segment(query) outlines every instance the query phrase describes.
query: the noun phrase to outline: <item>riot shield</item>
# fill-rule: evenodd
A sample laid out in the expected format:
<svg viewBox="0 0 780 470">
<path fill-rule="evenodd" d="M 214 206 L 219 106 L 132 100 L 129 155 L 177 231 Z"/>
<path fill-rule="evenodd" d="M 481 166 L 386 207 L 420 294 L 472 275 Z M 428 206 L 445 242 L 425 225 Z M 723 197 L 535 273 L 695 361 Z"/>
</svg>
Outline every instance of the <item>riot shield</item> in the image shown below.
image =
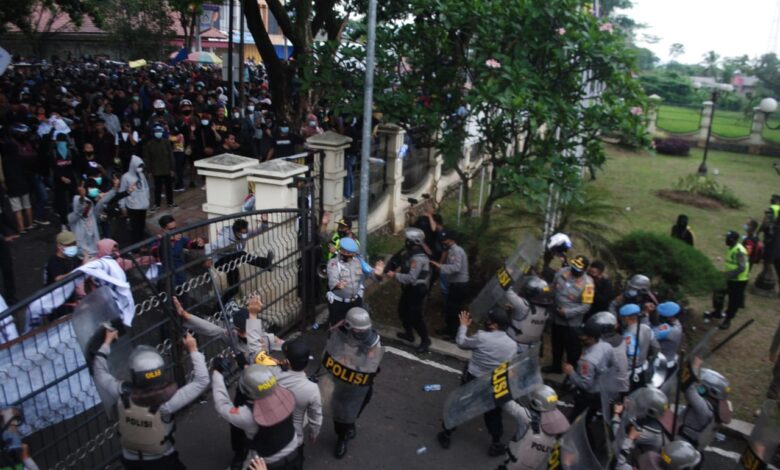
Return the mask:
<svg viewBox="0 0 780 470">
<path fill-rule="evenodd" d="M 522 354 L 517 356 L 513 359 L 500 365 L 490 373 L 475 379 L 459 387 L 450 394 L 445 402 L 443 413 L 444 426 L 448 429 L 453 429 L 459 425 L 490 410 L 501 406 L 508 401 L 519 397 L 525 394 L 530 386 L 543 383 L 539 369 L 538 356 L 538 344 Z"/>
<path fill-rule="evenodd" d="M 750 470 L 767 468 L 773 457 L 780 443 L 780 407 L 775 400 L 766 400 L 762 406 L 761 413 L 756 421 L 752 432 L 748 440 L 749 444 L 741 457 L 737 468 Z"/>
<path fill-rule="evenodd" d="M 362 410 L 383 356 L 383 349 L 378 341 L 369 346 L 356 340 L 341 329 L 337 328 L 332 330 L 323 355 L 322 366 L 330 373 L 325 376 L 324 394 L 333 393 L 330 400 L 334 420 L 343 423 L 354 423 Z"/>
<path fill-rule="evenodd" d="M 73 329 L 87 364 L 91 366 L 94 355 L 103 343 L 105 328 L 103 324 L 107 323 L 117 326 L 122 325 L 122 315 L 117 306 L 108 287 L 104 286 L 92 292 L 80 301 L 71 318 Z M 128 380 L 130 375 L 127 360 L 132 350 L 132 345 L 127 335 L 121 335 L 111 346 L 111 353 L 107 359 L 110 372 L 120 380 Z M 97 387 L 102 402 L 107 412 L 111 417 L 115 403 L 104 391 Z"/>
<path fill-rule="evenodd" d="M 481 320 L 488 311 L 499 301 L 503 298 L 505 291 L 513 286 L 523 274 L 529 268 L 537 261 L 542 254 L 543 248 L 542 243 L 527 235 L 512 257 L 497 271 L 496 275 L 489 280 L 469 306 L 469 310 L 473 318 Z"/>
<path fill-rule="evenodd" d="M 588 436 L 587 413 L 582 413 L 574 422 L 567 433 L 561 438 L 560 455 L 560 464 L 563 469 L 570 470 L 605 470 L 606 466 L 598 459 L 592 450 Z"/>
</svg>

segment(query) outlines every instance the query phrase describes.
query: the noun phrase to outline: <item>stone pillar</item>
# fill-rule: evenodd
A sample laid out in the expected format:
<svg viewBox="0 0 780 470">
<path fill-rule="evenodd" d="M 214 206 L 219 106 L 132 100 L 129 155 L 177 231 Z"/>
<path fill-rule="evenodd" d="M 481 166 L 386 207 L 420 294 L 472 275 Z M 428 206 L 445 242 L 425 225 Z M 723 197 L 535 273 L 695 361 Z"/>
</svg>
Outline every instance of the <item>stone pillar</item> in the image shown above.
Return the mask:
<svg viewBox="0 0 780 470">
<path fill-rule="evenodd" d="M 648 133 L 654 136 L 657 132 L 657 127 L 658 109 L 660 105 L 663 100 L 658 94 L 654 94 L 648 97 L 649 102 L 648 111 L 648 118 L 647 129 Z"/>
<path fill-rule="evenodd" d="M 766 120 L 766 114 L 761 111 L 759 107 L 753 107 L 753 116 L 751 129 L 751 133 L 749 137 L 748 143 L 751 145 L 761 145 L 764 143 L 762 135 Z"/>
<path fill-rule="evenodd" d="M 346 202 L 343 196 L 343 189 L 344 179 L 346 175 L 344 150 L 350 146 L 353 139 L 331 131 L 308 138 L 306 142 L 306 148 L 315 151 L 319 150 L 325 153 L 321 170 L 324 172 L 323 183 L 323 209 L 331 214 L 331 220 L 328 230 L 335 230 L 335 224 L 342 217 Z M 359 187 L 354 189 L 359 192 Z"/>
<path fill-rule="evenodd" d="M 200 160 L 195 162 L 198 174 L 206 178 L 206 202 L 202 207 L 209 218 L 241 212 L 242 205 L 248 193 L 247 176 L 247 169 L 258 166 L 258 160 L 226 153 Z"/>
<path fill-rule="evenodd" d="M 298 189 L 292 185 L 295 177 L 302 175 L 308 170 L 307 166 L 283 160 L 270 160 L 262 163 L 248 170 L 248 182 L 254 185 L 255 205 L 255 210 L 276 209 L 298 209 Z"/>
<path fill-rule="evenodd" d="M 701 144 L 706 141 L 708 129 L 710 125 L 712 119 L 714 103 L 711 101 L 704 101 L 701 115 L 700 130 L 699 128 L 698 138 Z"/>
<path fill-rule="evenodd" d="M 385 141 L 381 148 L 386 149 L 386 180 L 387 184 L 386 193 L 390 199 L 390 208 L 387 217 L 391 217 L 392 228 L 395 233 L 404 228 L 405 218 L 406 204 L 402 197 L 402 185 L 404 181 L 403 166 L 403 160 L 399 154 L 404 142 L 405 130 L 399 126 L 389 123 L 380 125 L 378 132 L 381 137 Z"/>
</svg>

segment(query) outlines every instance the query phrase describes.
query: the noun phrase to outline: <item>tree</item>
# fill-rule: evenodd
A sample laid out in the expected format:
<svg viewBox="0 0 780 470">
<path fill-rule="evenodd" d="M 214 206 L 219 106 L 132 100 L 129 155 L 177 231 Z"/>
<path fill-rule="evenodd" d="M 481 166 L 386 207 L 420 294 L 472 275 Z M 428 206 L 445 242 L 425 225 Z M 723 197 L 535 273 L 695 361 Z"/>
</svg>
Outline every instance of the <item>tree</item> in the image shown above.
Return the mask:
<svg viewBox="0 0 780 470">
<path fill-rule="evenodd" d="M 104 0 L 100 7 L 104 18 L 101 26 L 111 35 L 112 40 L 122 53 L 122 57 L 131 59 L 144 58 L 156 59 L 163 56 L 165 45 L 173 38 L 172 21 L 169 8 L 167 4 L 158 0 Z"/>
<path fill-rule="evenodd" d="M 702 64 L 705 68 L 704 67 L 704 71 L 707 75 L 712 77 L 717 80 L 719 75 L 720 70 L 718 65 L 720 60 L 720 55 L 714 51 L 710 51 L 703 56 Z"/>
<path fill-rule="evenodd" d="M 671 59 L 675 59 L 685 54 L 685 47 L 683 44 L 679 43 L 673 43 L 670 47 L 669 51 L 669 55 Z"/>
<path fill-rule="evenodd" d="M 660 59 L 649 49 L 641 47 L 632 47 L 635 54 L 638 68 L 641 71 L 646 71 L 653 70 L 656 66 Z"/>
<path fill-rule="evenodd" d="M 26 29 L 20 29 L 21 33 L 26 37 L 30 44 L 34 55 L 38 57 L 45 57 L 45 45 L 54 35 L 67 27 L 69 23 L 63 23 L 55 27 L 55 23 L 67 15 L 57 4 L 52 4 L 47 6 L 44 2 L 37 1 L 32 8 Z"/>
<path fill-rule="evenodd" d="M 33 15 L 35 8 L 51 9 L 49 10 L 62 12 L 68 15 L 75 24 L 79 25 L 85 15 L 87 15 L 95 17 L 98 0 L 8 0 L 3 2 L 2 7 L 0 7 L 0 33 L 4 32 L 8 24 L 14 25 L 24 33 L 28 33 L 33 31 L 34 25 L 31 20 L 36 16 Z"/>
<path fill-rule="evenodd" d="M 746 54 L 741 56 L 723 58 L 720 81 L 724 83 L 730 83 L 733 76 L 738 73 L 745 73 L 749 68 L 750 59 Z"/>
<path fill-rule="evenodd" d="M 184 33 L 184 47 L 188 50 L 192 50 L 192 44 L 196 29 L 199 28 L 198 19 L 203 12 L 203 0 L 167 0 L 172 10 L 178 13 L 178 20 Z"/>
<path fill-rule="evenodd" d="M 780 58 L 774 53 L 764 55 L 757 60 L 750 69 L 752 73 L 760 79 L 763 86 L 770 90 L 776 96 L 780 96 Z"/>
</svg>

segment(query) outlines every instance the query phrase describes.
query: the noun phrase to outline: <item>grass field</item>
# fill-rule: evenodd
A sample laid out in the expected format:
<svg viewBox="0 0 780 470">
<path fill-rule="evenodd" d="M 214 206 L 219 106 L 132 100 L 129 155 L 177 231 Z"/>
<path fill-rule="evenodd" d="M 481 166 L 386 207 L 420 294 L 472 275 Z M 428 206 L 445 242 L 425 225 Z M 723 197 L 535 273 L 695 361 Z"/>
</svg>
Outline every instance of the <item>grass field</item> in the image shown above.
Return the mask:
<svg viewBox="0 0 780 470">
<path fill-rule="evenodd" d="M 780 176 L 771 168 L 776 159 L 715 151 L 709 153 L 709 166 L 711 174 L 718 172 L 717 181 L 730 187 L 745 204 L 743 209 L 704 210 L 659 199 L 655 194 L 659 189 L 671 189 L 679 177 L 695 172 L 700 162 L 701 150 L 693 149 L 691 158 L 668 157 L 646 153 L 632 153 L 610 146 L 608 161 L 595 182 L 590 183 L 605 191 L 611 202 L 622 209 L 624 217 L 613 217 L 608 221 L 620 234 L 639 229 L 667 233 L 679 213 L 687 213 L 696 236 L 696 246 L 720 268 L 723 262 L 718 259 L 725 252 L 724 235 L 727 230 L 740 230 L 748 217 L 760 219 L 771 195 L 778 192 Z M 732 381 L 732 394 L 736 417 L 752 422 L 752 414 L 762 401 L 771 376 L 771 365 L 766 359 L 771 339 L 778 325 L 779 299 L 769 299 L 747 294 L 746 309 L 739 312 L 735 324 L 740 324 L 751 317 L 756 319 L 753 325 L 712 358 L 710 366 L 725 374 Z M 510 233 L 516 241 L 488 242 L 480 252 L 490 256 L 507 256 L 520 237 L 518 227 L 524 224 L 507 210 L 520 201 L 503 200 L 495 211 L 493 223 L 488 233 L 479 233 L 474 222 L 465 218 L 459 230 L 467 236 L 490 240 L 502 233 Z M 369 295 L 372 312 L 383 322 L 397 325 L 396 300 L 399 291 L 395 283 L 384 283 Z M 437 289 L 430 296 L 427 307 L 429 327 L 441 327 L 439 294 Z M 445 201 L 442 208 L 446 224 L 453 228 L 456 217 L 457 197 L 457 192 Z M 380 244 L 387 254 L 400 245 L 400 237 L 372 236 L 370 244 Z M 694 337 L 709 327 L 697 316 L 688 322 L 687 328 Z M 706 297 L 688 299 L 692 307 L 699 313 L 710 308 L 710 299 Z M 760 270 L 759 266 L 751 272 L 751 284 Z M 714 341 L 724 338 L 729 332 L 718 332 Z"/>
<path fill-rule="evenodd" d="M 700 121 L 700 110 L 673 106 L 660 106 L 657 123 L 659 129 L 672 133 L 686 133 L 693 132 L 699 129 Z M 751 127 L 751 120 L 743 112 L 716 110 L 713 125 L 713 134 L 723 137 L 734 138 L 749 136 Z M 764 138 L 773 142 L 780 142 L 780 130 L 772 130 L 765 127 L 763 134 Z M 779 124 L 776 120 L 771 120 L 770 125 L 775 127 Z"/>
</svg>

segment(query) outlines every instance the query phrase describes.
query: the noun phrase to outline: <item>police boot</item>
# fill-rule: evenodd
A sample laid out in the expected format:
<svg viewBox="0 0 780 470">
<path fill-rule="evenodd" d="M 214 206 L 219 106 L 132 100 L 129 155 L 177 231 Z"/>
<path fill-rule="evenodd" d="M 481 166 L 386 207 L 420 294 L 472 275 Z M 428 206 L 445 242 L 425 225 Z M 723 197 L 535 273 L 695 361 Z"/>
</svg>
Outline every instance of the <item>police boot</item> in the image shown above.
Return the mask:
<svg viewBox="0 0 780 470">
<path fill-rule="evenodd" d="M 431 343 L 430 339 L 426 338 L 421 340 L 421 344 L 415 350 L 419 353 L 428 353 L 429 351 L 429 347 Z"/>
<path fill-rule="evenodd" d="M 347 451 L 347 437 L 346 436 L 342 437 L 339 437 L 336 443 L 334 450 L 334 457 L 338 459 L 342 458 L 346 455 Z"/>
</svg>

